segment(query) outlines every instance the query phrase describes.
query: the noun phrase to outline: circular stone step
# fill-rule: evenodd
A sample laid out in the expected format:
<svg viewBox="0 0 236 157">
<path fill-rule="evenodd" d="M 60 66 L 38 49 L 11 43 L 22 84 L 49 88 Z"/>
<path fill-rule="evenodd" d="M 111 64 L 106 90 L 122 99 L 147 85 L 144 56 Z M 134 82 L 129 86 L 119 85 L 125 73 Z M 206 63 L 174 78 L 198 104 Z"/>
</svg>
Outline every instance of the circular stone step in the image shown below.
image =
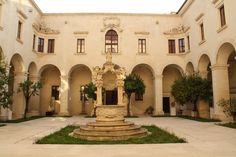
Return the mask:
<svg viewBox="0 0 236 157">
<path fill-rule="evenodd" d="M 101 127 L 93 128 L 86 126 L 81 126 L 80 129 L 82 131 L 96 131 L 100 132 L 107 131 L 123 131 L 136 130 L 141 128 L 142 127 L 135 125 L 131 125 L 133 126 L 125 127 L 121 127 L 115 128 L 117 127 L 113 128 L 115 127 Z"/>
<path fill-rule="evenodd" d="M 126 140 L 132 138 L 145 137 L 148 133 L 147 129 L 141 128 L 140 129 L 132 132 L 114 132 L 108 132 L 110 133 L 104 132 L 81 132 L 80 129 L 74 130 L 73 136 L 79 138 L 89 140 L 101 141 L 108 140 Z"/>
</svg>

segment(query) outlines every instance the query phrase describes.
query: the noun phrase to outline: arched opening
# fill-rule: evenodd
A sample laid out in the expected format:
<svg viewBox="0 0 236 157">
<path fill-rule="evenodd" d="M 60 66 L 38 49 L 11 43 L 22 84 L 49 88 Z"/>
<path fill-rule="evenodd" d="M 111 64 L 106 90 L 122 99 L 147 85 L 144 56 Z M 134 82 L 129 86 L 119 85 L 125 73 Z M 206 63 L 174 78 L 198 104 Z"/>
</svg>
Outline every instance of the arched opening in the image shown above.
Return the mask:
<svg viewBox="0 0 236 157">
<path fill-rule="evenodd" d="M 108 52 L 114 53 L 118 53 L 118 35 L 116 31 L 111 29 L 112 30 L 107 31 L 106 35 L 105 36 L 105 50 L 106 54 Z"/>
<path fill-rule="evenodd" d="M 116 82 L 117 79 L 116 74 L 115 74 L 110 71 L 106 72 L 103 76 L 103 87 L 105 91 L 105 92 L 103 96 L 103 104 L 106 105 L 117 105 L 118 101 L 117 89 Z"/>
<path fill-rule="evenodd" d="M 78 115 L 84 110 L 87 112 L 85 113 L 91 113 L 93 107 L 91 102 L 89 102 L 83 93 L 83 90 L 82 90 L 84 86 L 92 81 L 92 74 L 90 69 L 85 65 L 77 65 L 71 68 L 69 75 L 70 79 L 69 81 L 70 87 L 70 99 L 69 97 L 70 102 L 69 109 L 69 113 L 72 115 Z M 84 109 L 83 108 L 84 106 Z"/>
<path fill-rule="evenodd" d="M 230 94 L 230 98 L 236 99 L 236 53 L 231 53 L 231 55 L 229 57 L 228 62 L 229 68 L 228 72 L 229 82 Z"/>
<path fill-rule="evenodd" d="M 225 99 L 227 100 L 231 98 L 235 98 L 235 94 L 236 92 L 235 88 L 236 82 L 236 68 L 236 62 L 235 58 L 236 54 L 235 47 L 230 43 L 224 43 L 219 49 L 217 54 L 216 63 L 217 64 L 212 67 L 213 73 L 213 83 L 214 99 L 214 103 L 217 104 L 220 100 Z M 216 104 L 214 109 L 215 117 L 215 118 L 228 119 L 222 111 L 221 107 L 217 105 Z"/>
<path fill-rule="evenodd" d="M 186 66 L 186 75 L 190 75 L 194 74 L 194 67 L 192 63 L 193 62 L 188 62 L 188 64 Z"/>
<path fill-rule="evenodd" d="M 136 94 L 131 98 L 132 110 L 133 114 L 138 115 L 142 115 L 146 113 L 150 108 L 154 109 L 155 101 L 155 95 L 154 76 L 154 72 L 151 66 L 150 66 L 146 64 L 141 64 L 137 65 L 133 68 L 132 73 L 135 74 L 139 75 L 143 80 L 146 87 L 145 94 L 142 96 Z"/>
<path fill-rule="evenodd" d="M 171 88 L 175 81 L 179 79 L 183 76 L 183 71 L 181 67 L 177 65 L 173 64 L 165 67 L 163 71 L 163 111 L 165 115 L 173 115 L 173 116 L 177 114 L 182 112 L 183 108 L 182 110 L 181 106 L 176 103 L 174 98 L 171 94 Z"/>
<path fill-rule="evenodd" d="M 45 115 L 49 110 L 54 110 L 55 114 L 58 114 L 60 111 L 60 102 L 59 100 L 60 94 L 59 90 L 61 83 L 60 75 L 61 77 L 60 71 L 56 66 L 49 64 L 50 65 L 46 65 L 41 68 L 39 74 L 41 79 L 40 82 L 42 83 L 42 87 L 40 91 L 40 111 L 41 115 Z"/>
<path fill-rule="evenodd" d="M 13 92 L 12 103 L 12 104 L 10 108 L 12 111 L 12 115 L 13 119 L 18 119 L 23 117 L 24 111 L 24 97 L 22 92 L 18 92 L 19 84 L 20 83 L 24 81 L 25 77 L 25 71 L 22 57 L 18 54 L 14 54 L 16 55 L 13 55 L 10 61 L 10 69 L 9 74 L 12 78 L 12 80 L 9 85 L 9 90 L 12 94 Z"/>
<path fill-rule="evenodd" d="M 211 63 L 210 59 L 208 55 L 205 54 L 200 57 L 198 65 L 198 70 L 199 74 L 202 78 L 207 79 L 212 82 L 212 78 Z M 208 101 L 210 102 L 203 101 L 199 101 L 198 104 L 198 109 L 199 117 L 205 118 L 209 118 L 212 117 L 213 113 L 214 105 L 213 100 Z"/>
</svg>

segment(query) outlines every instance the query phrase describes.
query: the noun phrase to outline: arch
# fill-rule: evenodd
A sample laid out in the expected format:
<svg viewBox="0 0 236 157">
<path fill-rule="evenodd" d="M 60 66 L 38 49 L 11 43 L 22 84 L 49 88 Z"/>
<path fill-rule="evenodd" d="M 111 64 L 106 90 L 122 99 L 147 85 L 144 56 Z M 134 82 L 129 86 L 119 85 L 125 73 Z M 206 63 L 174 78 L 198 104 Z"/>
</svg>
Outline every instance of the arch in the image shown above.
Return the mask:
<svg viewBox="0 0 236 157">
<path fill-rule="evenodd" d="M 210 64 L 211 66 L 211 62 L 209 56 L 205 54 L 203 54 L 200 58 L 198 64 L 198 70 L 200 73 L 203 72 L 207 72 L 209 67 Z"/>
<path fill-rule="evenodd" d="M 194 74 L 194 70 L 195 72 L 194 67 L 194 66 L 192 62 L 188 62 L 186 66 L 185 72 L 186 71 L 185 73 L 188 75 Z"/>
<path fill-rule="evenodd" d="M 184 70 L 181 68 L 182 67 L 176 64 L 170 64 L 168 65 L 167 65 L 163 68 L 162 73 L 163 74 L 166 68 L 173 68 L 178 70 L 183 77 L 184 73 Z"/>
<path fill-rule="evenodd" d="M 28 71 L 29 75 L 37 75 L 37 67 L 35 62 L 31 62 L 28 67 Z"/>
<path fill-rule="evenodd" d="M 118 42 L 119 38 L 118 40 L 118 35 L 116 31 L 112 29 L 111 29 L 107 31 L 105 35 L 105 50 L 106 54 L 108 52 L 114 53 L 118 53 Z"/>
<path fill-rule="evenodd" d="M 220 47 L 217 53 L 216 62 L 217 64 L 221 64 L 222 65 L 227 64 L 229 58 L 232 53 L 235 53 L 235 47 L 233 46 L 234 45 L 228 42 L 225 43 L 223 43 Z"/>
<path fill-rule="evenodd" d="M 43 65 L 40 69 L 39 72 L 39 76 L 41 76 L 43 71 L 46 69 L 50 68 L 54 68 L 58 70 L 60 73 L 61 76 L 61 71 L 60 70 L 56 65 L 50 64 L 45 64 L 47 65 Z"/>
<path fill-rule="evenodd" d="M 70 70 L 68 75 L 70 79 L 69 80 L 70 91 L 69 92 L 70 97 L 69 100 L 69 113 L 72 115 L 78 115 L 84 111 L 89 114 L 90 113 L 92 112 L 93 106 L 92 102 L 86 101 L 86 105 L 84 104 L 83 103 L 83 96 L 84 96 L 81 90 L 82 89 L 81 87 L 91 82 L 92 80 L 92 73 L 89 67 L 83 64 L 77 64 L 79 65 L 74 65 Z"/>
<path fill-rule="evenodd" d="M 42 87 L 40 90 L 40 111 L 41 115 L 45 115 L 49 108 L 49 105 L 54 105 L 56 115 L 60 111 L 59 106 L 60 102 L 59 101 L 59 94 L 60 96 L 59 88 L 61 85 L 61 77 L 60 79 L 61 74 L 59 69 L 55 66 L 55 65 L 49 64 L 42 66 L 39 72 L 40 80 L 41 84 L 42 82 Z"/>
<path fill-rule="evenodd" d="M 91 74 L 92 72 L 92 71 L 87 65 L 83 64 L 78 64 L 73 66 L 72 66 L 70 70 L 69 71 L 68 76 L 70 76 L 73 71 L 79 68 L 85 69 L 90 71 Z"/>
<path fill-rule="evenodd" d="M 24 63 L 22 58 L 21 55 L 16 53 L 16 54 L 13 55 L 10 61 L 11 66 L 13 66 L 16 73 L 17 72 L 24 72 L 25 70 Z"/>
<path fill-rule="evenodd" d="M 173 96 L 171 94 L 171 88 L 175 81 L 179 79 L 184 75 L 183 71 L 181 67 L 175 64 L 171 64 L 167 66 L 166 66 L 163 71 L 162 76 L 163 74 L 163 85 L 162 89 L 163 93 L 163 103 L 162 105 L 164 113 L 167 114 L 176 115 L 180 109 L 180 106 L 176 104 L 175 106 L 171 106 L 171 104 L 175 104 L 175 100 Z M 175 108 L 176 112 L 177 113 L 171 113 L 173 107 Z"/>
<path fill-rule="evenodd" d="M 141 67 L 142 68 L 143 67 L 144 68 L 148 68 L 146 69 L 150 70 L 151 74 L 152 72 L 153 78 L 155 76 L 155 72 L 153 68 L 149 65 L 145 63 L 142 63 L 138 64 L 132 68 L 131 74 L 132 73 L 133 73 L 134 70 Z"/>
<path fill-rule="evenodd" d="M 146 87 L 143 97 L 138 96 L 140 95 L 135 95 L 135 97 L 132 97 L 131 101 L 132 101 L 131 103 L 136 105 L 132 105 L 132 110 L 134 114 L 139 115 L 144 115 L 147 110 L 147 109 L 151 107 L 154 108 L 155 100 L 155 91 L 154 76 L 155 76 L 153 68 L 150 65 L 146 64 L 138 64 L 133 68 L 132 73 L 135 74 L 139 75 L 143 80 Z"/>
</svg>

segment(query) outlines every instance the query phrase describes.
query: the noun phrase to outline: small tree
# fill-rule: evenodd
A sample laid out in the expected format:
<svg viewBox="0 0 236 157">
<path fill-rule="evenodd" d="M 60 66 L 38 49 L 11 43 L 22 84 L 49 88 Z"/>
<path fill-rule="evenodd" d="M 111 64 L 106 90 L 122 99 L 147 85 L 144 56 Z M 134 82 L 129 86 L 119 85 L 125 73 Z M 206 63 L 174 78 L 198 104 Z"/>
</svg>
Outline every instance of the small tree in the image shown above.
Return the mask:
<svg viewBox="0 0 236 157">
<path fill-rule="evenodd" d="M 135 74 L 131 74 L 125 77 L 127 78 L 124 80 L 125 84 L 124 82 L 125 93 L 126 93 L 128 98 L 127 111 L 127 116 L 131 116 L 130 108 L 131 104 L 131 97 L 133 93 L 140 94 L 138 95 L 143 95 L 145 92 L 145 87 L 146 89 L 144 82 L 140 76 Z"/>
<path fill-rule="evenodd" d="M 0 58 L 0 106 L 2 106 L 4 108 L 9 108 L 9 106 L 12 102 L 11 100 L 12 94 L 13 93 L 9 92 L 8 87 L 10 83 L 10 82 L 13 78 L 9 75 L 8 70 L 8 66 L 5 61 L 4 59 Z"/>
<path fill-rule="evenodd" d="M 92 82 L 90 83 L 85 85 L 85 87 L 84 92 L 86 97 L 92 99 L 92 101 L 96 100 L 96 91 L 97 89 L 94 83 Z M 96 116 L 96 107 L 94 107 L 93 117 L 94 116 Z"/>
<path fill-rule="evenodd" d="M 184 104 L 189 102 L 193 104 L 194 106 L 194 107 L 193 111 L 197 111 L 197 104 L 198 100 L 202 100 L 209 101 L 212 99 L 212 85 L 211 81 L 201 78 L 198 74 L 194 74 L 189 76 L 184 76 L 184 77 L 178 80 L 176 80 L 172 86 L 171 91 L 171 93 L 174 97 L 176 101 L 183 105 Z"/>
<path fill-rule="evenodd" d="M 29 107 L 29 101 L 32 96 L 39 95 L 39 89 L 43 88 L 42 87 L 41 83 L 39 82 L 33 82 L 28 79 L 23 82 L 19 84 L 19 88 L 18 92 L 21 92 L 22 91 L 24 95 L 25 99 L 25 103 L 24 118 L 26 118 L 26 115 L 28 111 Z"/>
</svg>

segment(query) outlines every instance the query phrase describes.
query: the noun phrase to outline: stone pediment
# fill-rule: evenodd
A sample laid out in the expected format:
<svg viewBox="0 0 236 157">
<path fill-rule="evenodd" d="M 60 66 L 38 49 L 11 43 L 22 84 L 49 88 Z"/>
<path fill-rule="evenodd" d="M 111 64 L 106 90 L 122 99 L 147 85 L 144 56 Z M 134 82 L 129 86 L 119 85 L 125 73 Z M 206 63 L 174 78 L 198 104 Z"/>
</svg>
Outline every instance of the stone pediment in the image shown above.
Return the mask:
<svg viewBox="0 0 236 157">
<path fill-rule="evenodd" d="M 163 33 L 166 35 L 177 35 L 186 33 L 190 28 L 191 27 L 187 27 L 183 25 L 176 27 L 169 30 Z"/>
<path fill-rule="evenodd" d="M 111 29 L 115 29 L 119 31 L 119 32 L 123 32 L 123 31 L 120 27 L 120 19 L 117 17 L 107 17 L 103 19 L 103 24 L 104 26 L 101 30 L 101 32 L 105 32 L 107 30 Z"/>
<path fill-rule="evenodd" d="M 60 34 L 60 31 L 59 30 L 55 30 L 46 26 L 46 25 L 42 23 L 38 24 L 34 23 L 33 26 L 34 29 L 39 33 L 40 33 L 48 35 L 53 34 Z"/>
</svg>

